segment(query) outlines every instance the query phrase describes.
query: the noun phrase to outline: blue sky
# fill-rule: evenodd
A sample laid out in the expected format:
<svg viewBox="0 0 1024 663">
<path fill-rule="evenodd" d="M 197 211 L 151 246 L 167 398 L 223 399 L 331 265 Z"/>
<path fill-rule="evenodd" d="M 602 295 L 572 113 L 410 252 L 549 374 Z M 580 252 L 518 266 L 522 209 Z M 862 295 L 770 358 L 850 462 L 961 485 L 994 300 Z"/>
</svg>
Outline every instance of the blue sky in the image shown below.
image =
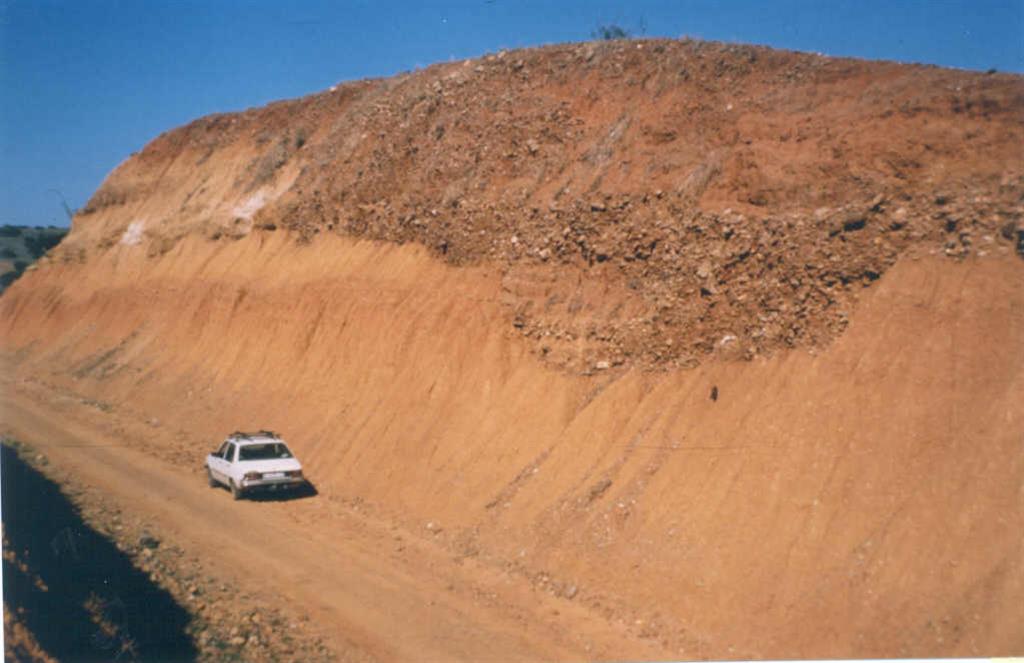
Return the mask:
<svg viewBox="0 0 1024 663">
<path fill-rule="evenodd" d="M 720 0 L 658 1 L 632 0 L 488 0 L 436 2 L 265 2 L 122 0 L 68 0 L 64 2 L 0 0 L 0 223 L 68 225 L 56 188 L 73 208 L 82 206 L 110 170 L 161 132 L 209 113 L 242 109 L 327 88 L 340 81 L 394 74 L 450 59 L 461 59 L 507 48 L 585 40 L 599 24 L 617 24 L 639 35 L 695 38 L 752 43 L 838 55 L 928 63 L 972 69 L 1024 72 L 1024 0 Z"/>
</svg>

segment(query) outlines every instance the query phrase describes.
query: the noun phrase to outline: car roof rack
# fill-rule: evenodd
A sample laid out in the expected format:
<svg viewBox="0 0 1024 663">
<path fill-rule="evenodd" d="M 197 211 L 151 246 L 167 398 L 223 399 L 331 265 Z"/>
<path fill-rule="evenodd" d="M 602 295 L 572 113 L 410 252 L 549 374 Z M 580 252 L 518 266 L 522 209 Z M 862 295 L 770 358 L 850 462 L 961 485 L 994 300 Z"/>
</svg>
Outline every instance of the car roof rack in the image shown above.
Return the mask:
<svg viewBox="0 0 1024 663">
<path fill-rule="evenodd" d="M 256 432 L 250 432 L 236 431 L 228 435 L 229 439 L 246 439 L 263 438 L 280 439 L 280 436 L 275 432 L 268 430 L 260 430 Z"/>
</svg>

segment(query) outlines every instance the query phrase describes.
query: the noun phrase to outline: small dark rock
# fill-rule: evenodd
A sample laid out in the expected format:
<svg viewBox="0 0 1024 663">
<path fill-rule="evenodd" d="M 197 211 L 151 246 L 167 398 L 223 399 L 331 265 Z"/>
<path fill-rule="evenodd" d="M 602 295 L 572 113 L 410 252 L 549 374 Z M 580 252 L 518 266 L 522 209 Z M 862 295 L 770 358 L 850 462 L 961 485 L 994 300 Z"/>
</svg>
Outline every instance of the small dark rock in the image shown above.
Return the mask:
<svg viewBox="0 0 1024 663">
<path fill-rule="evenodd" d="M 599 497 L 612 485 L 612 481 L 606 478 L 599 481 L 591 487 L 588 493 L 588 502 L 593 501 Z"/>
<path fill-rule="evenodd" d="M 755 192 L 748 196 L 747 201 L 752 205 L 762 207 L 768 205 L 768 198 L 764 192 Z"/>
<path fill-rule="evenodd" d="M 851 232 L 860 230 L 864 228 L 866 224 L 866 219 L 860 217 L 848 219 L 843 226 L 843 232 Z"/>
<path fill-rule="evenodd" d="M 160 541 L 148 533 L 144 533 L 138 540 L 138 544 L 142 547 L 148 549 L 155 549 L 160 546 Z"/>
</svg>

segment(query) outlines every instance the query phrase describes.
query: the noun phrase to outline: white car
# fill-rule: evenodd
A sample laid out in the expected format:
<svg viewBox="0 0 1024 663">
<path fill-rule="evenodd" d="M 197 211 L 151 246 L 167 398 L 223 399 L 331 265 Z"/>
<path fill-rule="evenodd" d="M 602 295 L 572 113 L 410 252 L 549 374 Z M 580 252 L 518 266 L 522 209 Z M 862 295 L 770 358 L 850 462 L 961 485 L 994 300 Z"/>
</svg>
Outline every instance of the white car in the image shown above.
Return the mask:
<svg viewBox="0 0 1024 663">
<path fill-rule="evenodd" d="M 209 484 L 212 488 L 222 484 L 229 488 L 235 501 L 241 498 L 246 494 L 258 490 L 292 490 L 306 486 L 301 465 L 280 437 L 268 430 L 255 433 L 236 432 L 227 437 L 219 449 L 207 456 L 206 463 Z"/>
</svg>

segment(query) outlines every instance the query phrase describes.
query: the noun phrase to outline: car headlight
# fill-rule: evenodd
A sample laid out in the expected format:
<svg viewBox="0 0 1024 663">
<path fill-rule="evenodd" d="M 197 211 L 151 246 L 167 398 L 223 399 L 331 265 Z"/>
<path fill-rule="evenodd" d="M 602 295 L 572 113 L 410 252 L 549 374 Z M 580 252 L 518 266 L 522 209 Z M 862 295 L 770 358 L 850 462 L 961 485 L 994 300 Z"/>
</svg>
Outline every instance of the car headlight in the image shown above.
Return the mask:
<svg viewBox="0 0 1024 663">
<path fill-rule="evenodd" d="M 284 474 L 288 477 L 295 478 L 302 478 L 303 474 L 301 468 L 300 470 L 288 471 Z"/>
<path fill-rule="evenodd" d="M 258 480 L 262 478 L 261 473 L 257 472 L 249 472 L 244 475 L 244 480 Z"/>
</svg>

